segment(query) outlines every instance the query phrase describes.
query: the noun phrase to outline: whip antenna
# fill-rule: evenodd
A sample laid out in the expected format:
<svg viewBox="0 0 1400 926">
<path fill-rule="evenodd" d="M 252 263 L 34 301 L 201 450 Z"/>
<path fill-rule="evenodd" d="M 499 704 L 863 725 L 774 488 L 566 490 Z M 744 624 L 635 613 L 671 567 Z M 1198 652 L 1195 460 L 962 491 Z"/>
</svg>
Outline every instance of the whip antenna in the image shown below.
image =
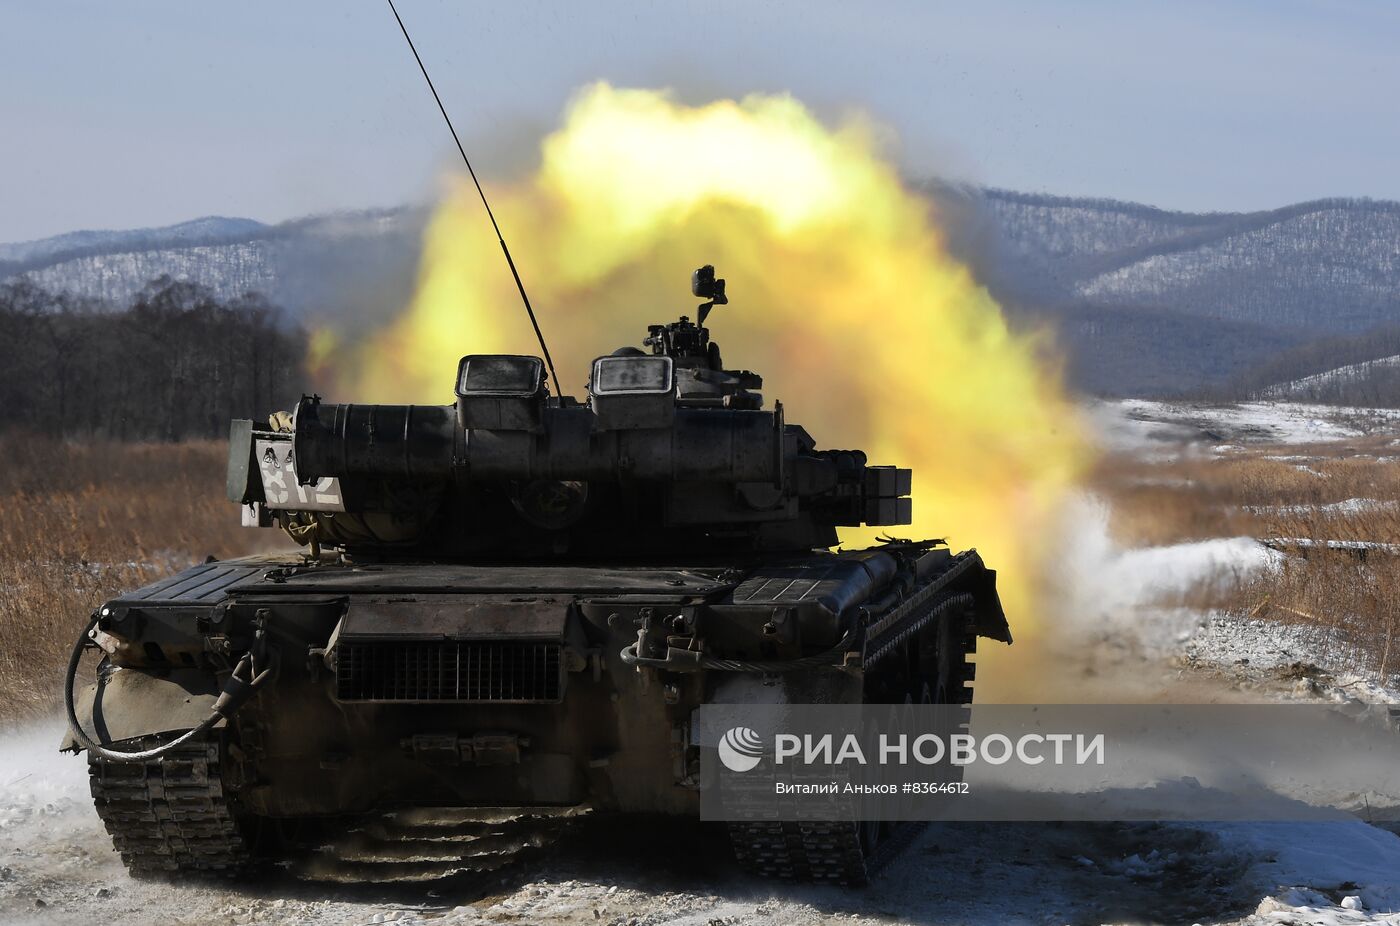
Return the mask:
<svg viewBox="0 0 1400 926">
<path fill-rule="evenodd" d="M 556 396 L 562 394 L 560 384 L 544 337 L 516 266 L 484 192 L 439 95 L 393 1 L 387 0 L 393 14 L 447 125 L 482 202 L 509 267 L 542 352 Z"/>
</svg>

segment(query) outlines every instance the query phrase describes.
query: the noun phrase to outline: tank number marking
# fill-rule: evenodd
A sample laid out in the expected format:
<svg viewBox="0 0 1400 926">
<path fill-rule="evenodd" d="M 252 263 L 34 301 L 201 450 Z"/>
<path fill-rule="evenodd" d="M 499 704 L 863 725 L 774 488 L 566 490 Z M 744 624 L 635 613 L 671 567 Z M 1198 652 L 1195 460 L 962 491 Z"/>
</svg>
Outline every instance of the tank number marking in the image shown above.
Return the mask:
<svg viewBox="0 0 1400 926">
<path fill-rule="evenodd" d="M 313 485 L 301 485 L 297 478 L 290 441 L 256 440 L 255 445 L 260 475 L 268 509 L 345 512 L 339 479 L 334 477 L 322 478 Z"/>
</svg>

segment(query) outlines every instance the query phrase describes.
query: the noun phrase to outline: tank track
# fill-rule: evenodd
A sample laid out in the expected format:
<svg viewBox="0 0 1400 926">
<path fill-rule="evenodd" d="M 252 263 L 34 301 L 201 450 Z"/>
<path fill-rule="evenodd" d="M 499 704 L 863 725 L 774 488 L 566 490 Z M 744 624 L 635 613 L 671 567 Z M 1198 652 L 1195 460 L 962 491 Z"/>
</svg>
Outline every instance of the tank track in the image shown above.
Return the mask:
<svg viewBox="0 0 1400 926">
<path fill-rule="evenodd" d="M 215 741 L 192 742 L 159 759 L 142 763 L 113 762 L 89 755 L 90 787 L 96 810 L 128 870 L 135 876 L 165 875 L 182 872 L 233 875 L 246 868 L 252 858 L 244 832 L 229 804 L 220 769 L 220 745 Z"/>
<path fill-rule="evenodd" d="M 728 826 L 736 859 L 742 868 L 763 877 L 801 882 L 853 886 L 864 886 L 904 850 L 927 825 L 921 822 L 902 823 L 878 843 L 873 854 L 867 855 L 861 843 L 858 823 L 831 822 L 732 822 Z"/>
<path fill-rule="evenodd" d="M 257 861 L 247 830 L 230 805 L 220 766 L 221 748 L 217 741 L 190 743 L 163 758 L 143 763 L 113 762 L 89 755 L 90 786 L 96 810 L 129 872 L 138 877 L 199 874 L 233 877 Z M 369 815 L 296 854 L 303 856 L 292 867 L 291 874 L 305 880 L 352 883 L 437 880 L 455 875 L 500 871 L 554 843 L 571 821 L 586 812 L 586 808 L 406 808 Z"/>
<path fill-rule="evenodd" d="M 311 854 L 291 870 L 297 877 L 313 881 L 350 883 L 427 882 L 458 876 L 501 871 L 552 846 L 576 819 L 588 813 L 587 805 L 571 807 L 445 808 L 417 807 L 386 811 L 367 816 L 313 847 Z"/>
<path fill-rule="evenodd" d="M 862 841 L 859 823 L 844 821 L 732 821 L 727 825 L 736 859 L 743 869 L 767 878 L 848 886 L 864 886 L 895 858 L 927 827 L 920 821 L 897 822 L 868 855 Z M 905 605 L 871 625 L 876 634 L 867 640 L 866 669 L 900 651 L 900 646 L 938 619 L 956 600 L 970 596 L 947 595 L 922 610 L 917 608 L 930 598 Z M 954 610 L 949 619 L 960 621 L 953 638 L 958 649 L 952 664 L 947 690 L 952 704 L 972 704 L 975 675 L 976 624 L 966 607 Z"/>
</svg>

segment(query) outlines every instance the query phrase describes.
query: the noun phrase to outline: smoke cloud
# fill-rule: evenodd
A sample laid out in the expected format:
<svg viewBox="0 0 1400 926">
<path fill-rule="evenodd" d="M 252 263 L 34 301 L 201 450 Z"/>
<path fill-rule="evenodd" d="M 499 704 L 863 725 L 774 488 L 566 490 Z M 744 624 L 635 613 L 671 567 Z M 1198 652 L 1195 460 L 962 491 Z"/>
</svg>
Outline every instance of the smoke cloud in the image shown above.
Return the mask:
<svg viewBox="0 0 1400 926">
<path fill-rule="evenodd" d="M 879 149 L 875 127 L 858 119 L 827 128 L 792 96 L 765 94 L 686 107 L 664 92 L 615 88 L 601 82 L 580 91 L 557 130 L 543 139 L 538 170 L 488 191 L 550 343 L 565 392 L 581 394 L 591 359 L 642 339 L 646 326 L 695 312 L 687 287 L 691 269 L 709 262 L 728 280 L 731 304 L 715 311 L 708 322 L 729 366 L 763 373 L 768 401 L 782 399 L 790 422 L 802 423 L 823 447 L 860 447 L 874 463 L 913 467 L 915 523 L 899 535 L 946 538 L 955 548 L 975 546 L 998 571 L 1006 607 L 1020 635 L 1037 619 L 1036 583 L 1052 550 L 1043 539 L 1091 455 L 1079 413 L 1065 393 L 1047 338 L 1011 330 L 999 306 L 947 250 L 932 201 L 907 187 Z M 415 296 L 392 323 L 366 337 L 326 328 L 313 337 L 313 364 L 330 394 L 354 401 L 448 403 L 457 359 L 474 352 L 538 353 L 534 338 L 470 181 L 453 181 L 426 230 Z M 869 543 L 875 531 L 844 531 L 843 544 Z"/>
</svg>

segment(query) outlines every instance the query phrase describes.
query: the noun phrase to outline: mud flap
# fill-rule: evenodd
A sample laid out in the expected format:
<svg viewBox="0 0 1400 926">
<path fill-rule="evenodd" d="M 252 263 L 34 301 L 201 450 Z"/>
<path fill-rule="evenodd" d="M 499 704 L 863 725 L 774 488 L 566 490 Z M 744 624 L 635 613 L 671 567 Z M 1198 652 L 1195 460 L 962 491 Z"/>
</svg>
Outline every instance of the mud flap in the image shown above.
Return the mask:
<svg viewBox="0 0 1400 926">
<path fill-rule="evenodd" d="M 99 743 L 111 743 L 138 737 L 188 730 L 209 717 L 220 691 L 217 679 L 208 672 L 198 669 L 173 669 L 159 676 L 137 670 L 117 667 L 103 673 L 97 683 L 75 693 L 75 713 L 86 734 Z M 65 734 L 61 750 L 80 751 L 70 732 Z"/>
<path fill-rule="evenodd" d="M 976 628 L 978 635 L 1008 644 L 1012 643 L 1012 637 L 1007 620 L 996 589 L 996 571 L 985 567 L 973 574 L 965 583 L 966 590 L 974 595 Z"/>
</svg>

